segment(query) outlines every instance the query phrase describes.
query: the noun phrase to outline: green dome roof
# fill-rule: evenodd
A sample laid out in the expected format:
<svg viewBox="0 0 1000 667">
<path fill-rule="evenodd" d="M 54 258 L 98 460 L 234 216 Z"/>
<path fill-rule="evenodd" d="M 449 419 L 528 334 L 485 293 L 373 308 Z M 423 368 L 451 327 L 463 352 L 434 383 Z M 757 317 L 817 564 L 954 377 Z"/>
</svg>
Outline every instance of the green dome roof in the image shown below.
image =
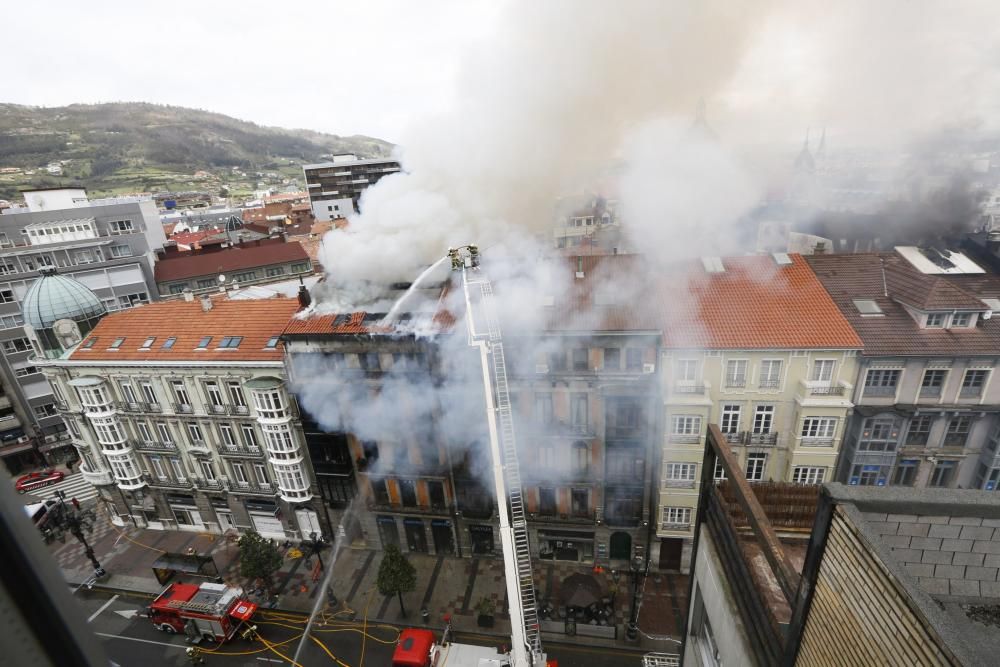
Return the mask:
<svg viewBox="0 0 1000 667">
<path fill-rule="evenodd" d="M 35 329 L 51 328 L 54 322 L 61 319 L 80 321 L 100 316 L 106 313 L 106 309 L 94 292 L 81 283 L 67 276 L 58 275 L 53 272 L 44 274 L 32 284 L 23 300 L 23 315 L 26 323 Z"/>
</svg>

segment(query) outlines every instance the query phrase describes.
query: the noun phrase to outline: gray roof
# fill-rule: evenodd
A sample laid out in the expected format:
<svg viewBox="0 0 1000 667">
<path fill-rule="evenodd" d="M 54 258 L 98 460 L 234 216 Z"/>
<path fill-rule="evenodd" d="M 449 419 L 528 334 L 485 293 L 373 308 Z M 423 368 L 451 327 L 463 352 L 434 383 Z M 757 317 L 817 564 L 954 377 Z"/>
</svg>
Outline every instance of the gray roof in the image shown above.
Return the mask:
<svg viewBox="0 0 1000 667">
<path fill-rule="evenodd" d="M 36 329 L 50 328 L 56 320 L 67 319 L 78 321 L 106 314 L 106 310 L 97 295 L 83 284 L 67 276 L 48 273 L 43 275 L 32 284 L 23 300 L 22 306 L 24 319 L 27 324 Z"/>
<path fill-rule="evenodd" d="M 971 604 L 995 609 L 1000 603 L 1000 503 L 995 492 L 970 490 L 857 487 L 830 483 L 827 488 L 836 502 L 854 506 L 847 512 L 870 542 L 879 558 L 899 581 L 911 600 L 931 623 L 948 646 L 968 664 L 992 664 L 1000 651 L 1000 630 L 971 619 L 967 611 Z"/>
</svg>

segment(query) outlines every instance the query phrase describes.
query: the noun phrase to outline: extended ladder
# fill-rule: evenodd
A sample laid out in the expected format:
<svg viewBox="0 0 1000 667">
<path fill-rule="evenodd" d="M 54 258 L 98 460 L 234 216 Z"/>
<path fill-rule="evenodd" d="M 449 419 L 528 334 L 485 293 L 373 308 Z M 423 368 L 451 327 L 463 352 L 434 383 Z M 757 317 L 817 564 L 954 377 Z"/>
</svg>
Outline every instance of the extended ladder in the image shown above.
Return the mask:
<svg viewBox="0 0 1000 667">
<path fill-rule="evenodd" d="M 501 331 L 496 314 L 491 283 L 478 270 L 470 277 L 468 269 L 463 269 L 463 285 L 465 290 L 469 344 L 480 348 L 494 467 L 494 478 L 498 500 L 512 632 L 512 655 L 515 667 L 536 667 L 545 664 L 541 648 L 539 624 L 526 519 Z M 483 330 L 476 325 L 484 321 L 486 326 Z"/>
</svg>

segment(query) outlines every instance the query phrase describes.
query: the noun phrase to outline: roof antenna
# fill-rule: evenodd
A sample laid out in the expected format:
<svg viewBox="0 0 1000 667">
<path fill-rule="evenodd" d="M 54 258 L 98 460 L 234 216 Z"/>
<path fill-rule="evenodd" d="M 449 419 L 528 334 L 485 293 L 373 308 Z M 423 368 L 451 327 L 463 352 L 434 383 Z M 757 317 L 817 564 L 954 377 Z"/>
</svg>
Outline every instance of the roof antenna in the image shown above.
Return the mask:
<svg viewBox="0 0 1000 667">
<path fill-rule="evenodd" d="M 888 294 L 886 276 L 885 269 L 884 258 L 880 256 L 879 258 L 881 267 L 881 271 L 883 286 L 884 296 L 888 299 Z"/>
</svg>

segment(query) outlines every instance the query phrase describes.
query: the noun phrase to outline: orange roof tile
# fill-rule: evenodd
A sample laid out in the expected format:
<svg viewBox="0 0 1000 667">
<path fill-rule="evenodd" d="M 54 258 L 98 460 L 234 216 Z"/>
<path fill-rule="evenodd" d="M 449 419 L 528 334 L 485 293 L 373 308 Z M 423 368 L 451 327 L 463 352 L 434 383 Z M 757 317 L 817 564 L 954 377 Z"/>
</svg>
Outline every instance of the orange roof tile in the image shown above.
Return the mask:
<svg viewBox="0 0 1000 667">
<path fill-rule="evenodd" d="M 727 258 L 722 259 L 725 270 L 719 273 L 707 273 L 699 262 L 680 275 L 666 275 L 659 282 L 659 304 L 664 316 L 664 347 L 710 349 L 861 349 L 862 341 L 838 308 L 810 267 L 800 255 L 792 254 L 791 264 L 778 265 L 770 255 Z"/>
<path fill-rule="evenodd" d="M 213 309 L 205 312 L 199 299 L 190 302 L 182 300 L 158 302 L 107 315 L 72 353 L 70 359 L 76 361 L 282 361 L 282 346 L 266 348 L 268 340 L 280 334 L 299 307 L 297 298 L 273 298 L 264 300 L 236 300 L 212 299 Z M 219 350 L 219 343 L 225 336 L 241 336 L 242 340 L 237 348 Z M 208 348 L 199 352 L 195 349 L 204 336 L 213 336 Z M 147 351 L 140 348 L 150 335 L 157 338 Z M 116 351 L 108 349 L 115 340 L 124 337 L 124 341 Z M 169 349 L 163 349 L 163 344 L 170 336 L 177 339 Z M 88 350 L 85 346 L 90 339 L 96 341 Z"/>
</svg>

